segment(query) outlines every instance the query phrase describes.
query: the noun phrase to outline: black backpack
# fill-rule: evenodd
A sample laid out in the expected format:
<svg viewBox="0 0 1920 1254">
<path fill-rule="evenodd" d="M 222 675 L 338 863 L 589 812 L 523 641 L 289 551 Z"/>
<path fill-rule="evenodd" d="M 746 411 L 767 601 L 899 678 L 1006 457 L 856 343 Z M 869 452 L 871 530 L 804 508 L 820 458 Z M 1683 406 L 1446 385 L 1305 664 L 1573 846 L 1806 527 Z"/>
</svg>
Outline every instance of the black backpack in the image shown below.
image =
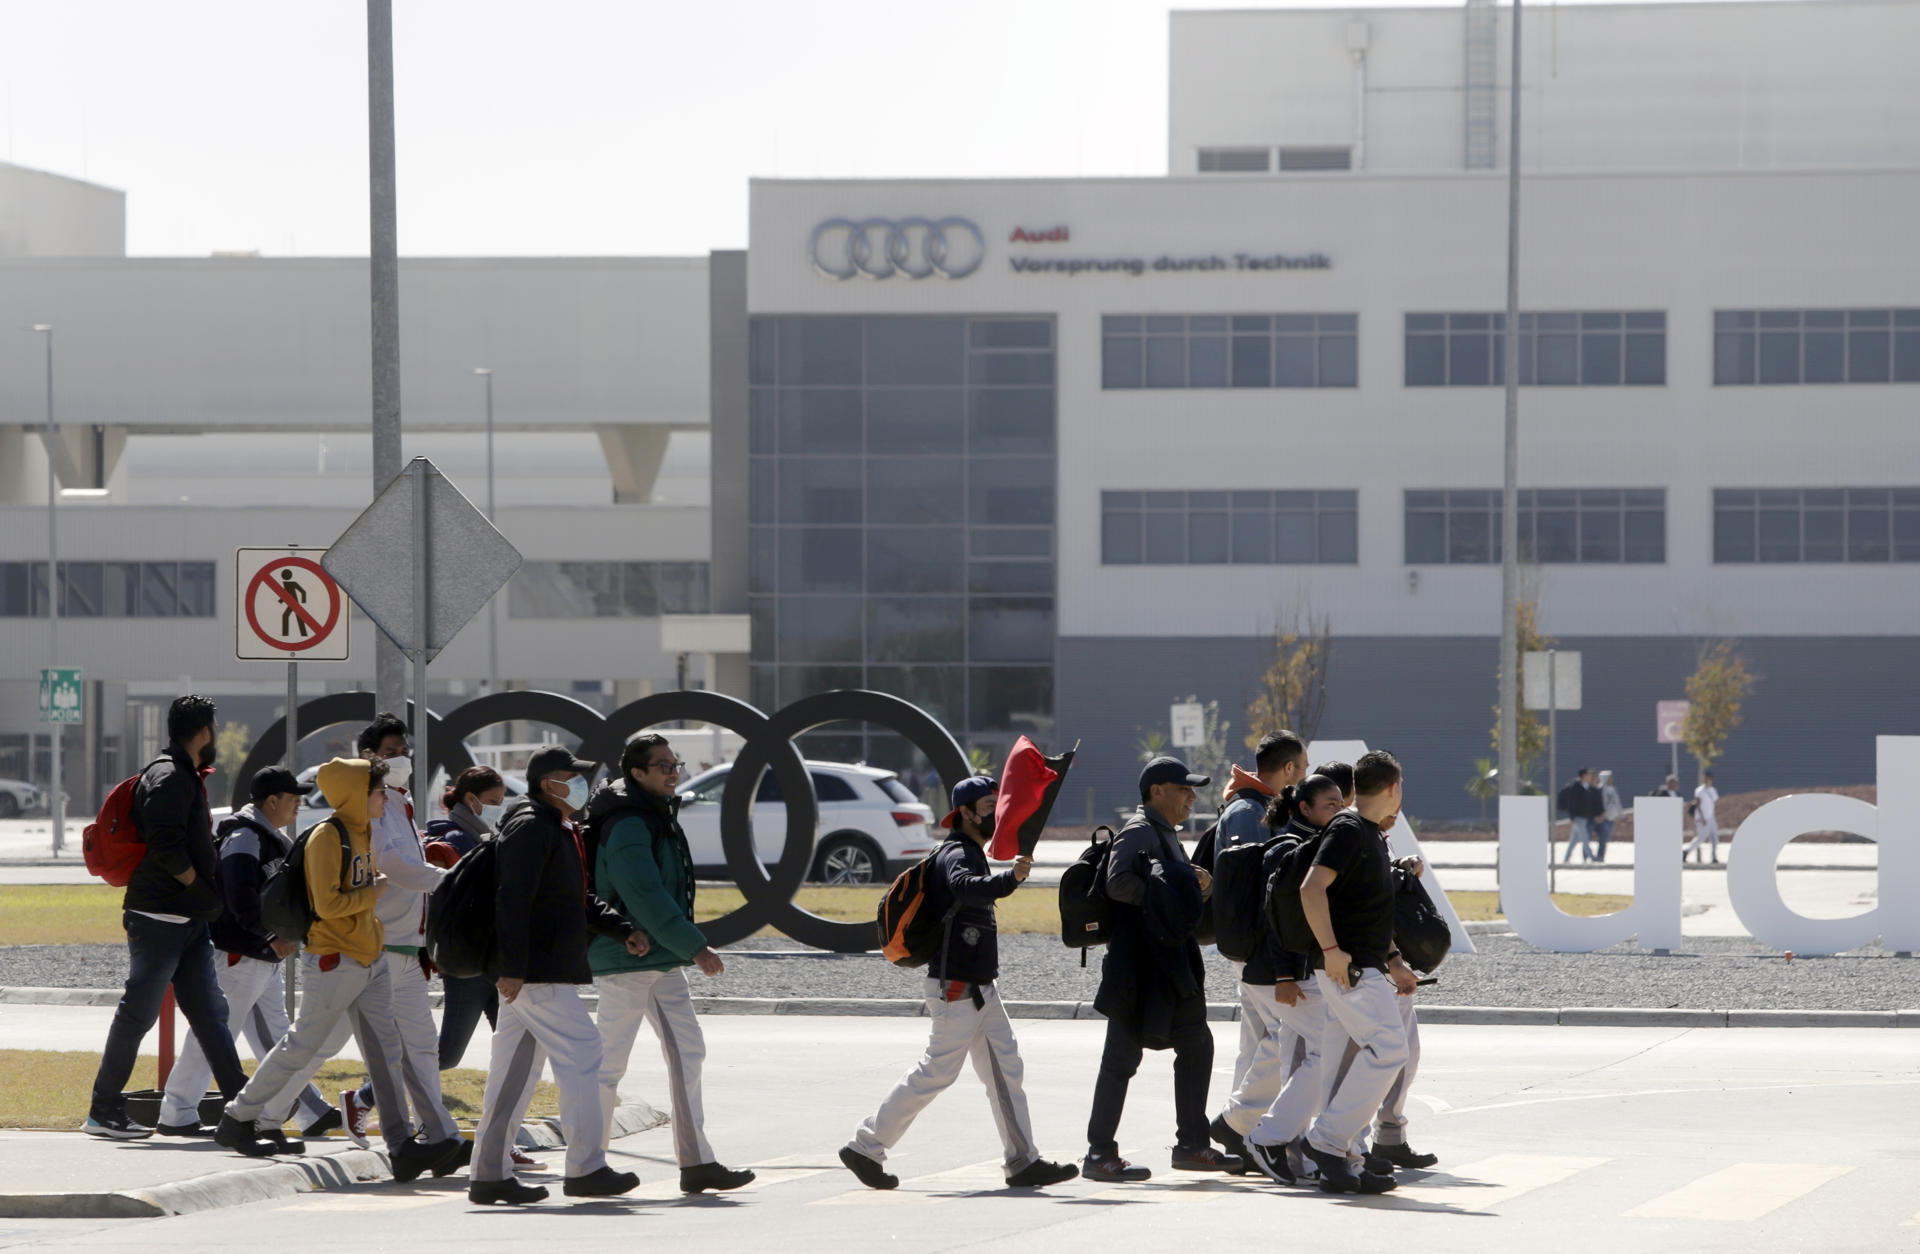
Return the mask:
<svg viewBox="0 0 1920 1254">
<path fill-rule="evenodd" d="M 340 887 L 343 891 L 349 888 L 353 855 L 347 830 L 337 818 L 328 817 L 300 832 L 285 857 L 264 868 L 260 904 L 260 916 L 262 929 L 278 939 L 305 945 L 311 928 L 317 919 L 308 889 L 305 860 L 309 840 L 320 827 L 330 825 L 337 831 L 341 849 Z"/>
<path fill-rule="evenodd" d="M 1235 845 L 1219 852 L 1212 867 L 1211 914 L 1218 951 L 1227 958 L 1244 962 L 1254 956 L 1267 924 L 1263 898 L 1270 873 L 1269 858 L 1282 852 L 1281 847 L 1297 839 L 1292 833 L 1278 833 L 1264 842 Z"/>
<path fill-rule="evenodd" d="M 1283 948 L 1291 952 L 1310 955 L 1318 953 L 1319 943 L 1306 919 L 1300 896 L 1300 889 L 1324 838 L 1324 834 L 1317 834 L 1278 849 L 1266 882 L 1266 910 L 1268 922 Z"/>
<path fill-rule="evenodd" d="M 1108 943 L 1112 929 L 1112 905 L 1106 894 L 1104 884 L 1115 834 L 1112 828 L 1104 825 L 1093 831 L 1091 842 L 1078 859 L 1063 871 L 1059 885 L 1059 908 L 1062 924 L 1062 939 L 1066 946 L 1082 950 L 1082 965 L 1085 965 L 1085 949 Z"/>
<path fill-rule="evenodd" d="M 498 950 L 494 919 L 498 853 L 497 840 L 487 840 L 461 857 L 428 897 L 424 942 L 427 959 L 445 975 L 457 978 L 494 975 L 498 965 Z"/>
<path fill-rule="evenodd" d="M 1219 826 L 1217 820 L 1202 833 L 1190 860 L 1192 866 L 1206 870 L 1210 875 L 1214 873 L 1216 862 L 1220 852 L 1217 848 Z M 1202 902 L 1201 913 L 1195 929 L 1195 940 L 1203 945 L 1216 943 L 1217 929 L 1213 899 L 1209 897 Z"/>
<path fill-rule="evenodd" d="M 1419 877 L 1406 869 L 1395 867 L 1397 886 L 1394 907 L 1394 943 L 1409 966 L 1417 971 L 1430 974 L 1442 963 L 1450 951 L 1452 932 L 1447 920 L 1438 911 Z"/>
</svg>

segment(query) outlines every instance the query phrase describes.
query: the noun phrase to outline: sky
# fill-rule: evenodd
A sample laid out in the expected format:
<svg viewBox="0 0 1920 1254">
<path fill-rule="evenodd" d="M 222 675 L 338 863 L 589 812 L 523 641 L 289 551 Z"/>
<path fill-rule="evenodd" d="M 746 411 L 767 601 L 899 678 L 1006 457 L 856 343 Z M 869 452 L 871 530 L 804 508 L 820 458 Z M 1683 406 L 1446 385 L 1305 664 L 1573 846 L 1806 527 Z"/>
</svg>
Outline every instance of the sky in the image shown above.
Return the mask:
<svg viewBox="0 0 1920 1254">
<path fill-rule="evenodd" d="M 403 255 L 684 255 L 746 245 L 749 178 L 1164 175 L 1169 7 L 1318 8 L 1301 0 L 1170 6 L 1162 0 L 583 0 L 395 0 L 399 245 Z M 126 190 L 130 254 L 193 256 L 249 248 L 273 256 L 365 255 L 367 244 L 365 9 L 356 0 L 0 0 L 0 159 Z M 1454 8 L 1460 0 L 1400 0 Z"/>
</svg>

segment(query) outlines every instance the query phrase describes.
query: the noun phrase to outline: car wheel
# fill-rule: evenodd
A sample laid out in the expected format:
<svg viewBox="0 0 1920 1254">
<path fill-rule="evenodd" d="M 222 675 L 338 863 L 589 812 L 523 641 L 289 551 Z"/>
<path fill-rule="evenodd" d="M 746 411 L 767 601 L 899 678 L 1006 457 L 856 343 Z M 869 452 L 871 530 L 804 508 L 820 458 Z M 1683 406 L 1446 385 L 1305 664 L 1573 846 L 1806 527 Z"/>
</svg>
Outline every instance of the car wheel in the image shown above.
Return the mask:
<svg viewBox="0 0 1920 1254">
<path fill-rule="evenodd" d="M 822 843 L 816 859 L 814 877 L 817 882 L 836 885 L 877 883 L 884 875 L 884 861 L 878 849 L 864 836 L 842 834 L 830 837 Z"/>
<path fill-rule="evenodd" d="M 0 819 L 11 819 L 18 816 L 20 809 L 17 799 L 10 793 L 0 793 Z"/>
</svg>

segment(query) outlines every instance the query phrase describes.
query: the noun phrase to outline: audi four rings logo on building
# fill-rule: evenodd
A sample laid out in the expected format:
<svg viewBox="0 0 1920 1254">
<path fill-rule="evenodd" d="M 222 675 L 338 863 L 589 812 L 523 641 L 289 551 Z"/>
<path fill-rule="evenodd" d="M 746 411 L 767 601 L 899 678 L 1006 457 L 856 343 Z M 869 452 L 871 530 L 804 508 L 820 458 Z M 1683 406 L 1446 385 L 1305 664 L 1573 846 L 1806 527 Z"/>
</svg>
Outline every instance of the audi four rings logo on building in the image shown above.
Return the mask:
<svg viewBox="0 0 1920 1254">
<path fill-rule="evenodd" d="M 842 281 L 859 277 L 884 280 L 898 274 L 914 280 L 936 276 L 952 279 L 963 278 L 977 270 L 985 258 L 985 238 L 979 227 L 967 218 L 951 217 L 936 219 L 911 217 L 899 219 L 872 218 L 859 220 L 836 218 L 823 221 L 813 229 L 809 246 L 812 263 L 822 276 Z"/>
</svg>

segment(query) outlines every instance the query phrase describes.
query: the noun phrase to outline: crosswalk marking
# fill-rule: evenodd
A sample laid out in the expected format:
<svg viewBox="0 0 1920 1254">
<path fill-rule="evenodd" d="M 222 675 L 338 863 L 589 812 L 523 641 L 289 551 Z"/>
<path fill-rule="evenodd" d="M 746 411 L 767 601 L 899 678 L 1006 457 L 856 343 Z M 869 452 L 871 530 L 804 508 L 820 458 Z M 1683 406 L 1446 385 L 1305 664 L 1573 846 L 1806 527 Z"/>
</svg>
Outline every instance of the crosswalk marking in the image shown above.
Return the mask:
<svg viewBox="0 0 1920 1254">
<path fill-rule="evenodd" d="M 1473 1162 L 1448 1172 L 1453 1182 L 1403 1184 L 1387 1197 L 1461 1207 L 1470 1210 L 1480 1210 L 1504 1203 L 1535 1190 L 1559 1183 L 1610 1160 L 1606 1158 L 1505 1154 Z"/>
<path fill-rule="evenodd" d="M 285 1202 L 275 1209 L 285 1212 L 325 1211 L 330 1212 L 384 1212 L 414 1209 L 457 1202 L 466 1203 L 466 1193 L 402 1194 L 398 1195 L 363 1192 L 322 1194 Z"/>
<path fill-rule="evenodd" d="M 1152 1181 L 1116 1186 L 1090 1194 L 1091 1200 L 1110 1201 L 1142 1201 L 1172 1203 L 1188 1203 L 1209 1201 L 1226 1194 L 1260 1191 L 1256 1185 L 1251 1190 L 1247 1185 L 1230 1183 L 1215 1179 L 1204 1179 L 1193 1181 Z M 1258 1183 L 1265 1184 L 1263 1176 Z"/>
<path fill-rule="evenodd" d="M 729 1195 L 758 1191 L 769 1186 L 788 1183 L 824 1174 L 839 1168 L 803 1167 L 755 1166 L 756 1180 L 738 1189 L 730 1191 Z M 624 1196 L 637 1199 L 660 1200 L 671 1200 L 682 1196 L 677 1175 L 645 1183 Z"/>
<path fill-rule="evenodd" d="M 971 1193 L 985 1192 L 1005 1187 L 1005 1169 L 1002 1160 L 994 1159 L 938 1173 L 904 1179 L 901 1188 L 894 1190 L 859 1189 L 814 1200 L 810 1205 L 909 1206 L 933 1204 Z"/>
<path fill-rule="evenodd" d="M 1626 1212 L 1630 1218 L 1685 1219 L 1742 1222 L 1757 1219 L 1854 1170 L 1851 1166 L 1771 1163 L 1741 1163 L 1711 1173 Z"/>
</svg>

